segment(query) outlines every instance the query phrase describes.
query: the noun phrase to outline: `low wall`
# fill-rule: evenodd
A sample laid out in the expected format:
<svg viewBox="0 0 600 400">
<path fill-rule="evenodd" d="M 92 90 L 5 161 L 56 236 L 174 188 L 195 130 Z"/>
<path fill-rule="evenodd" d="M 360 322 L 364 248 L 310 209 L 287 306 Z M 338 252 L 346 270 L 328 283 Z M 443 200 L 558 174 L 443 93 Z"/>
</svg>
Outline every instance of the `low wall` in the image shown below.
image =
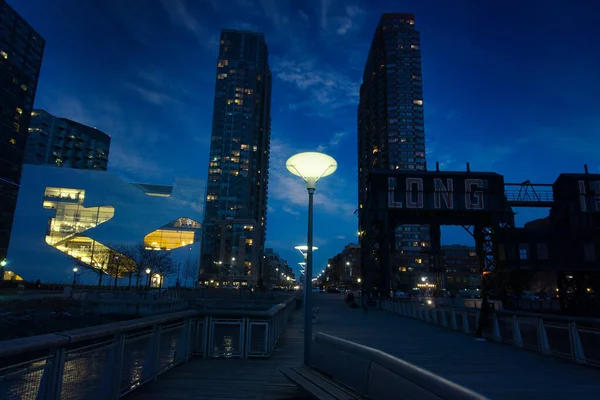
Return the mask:
<svg viewBox="0 0 600 400">
<path fill-rule="evenodd" d="M 311 366 L 373 400 L 387 400 L 391 399 L 414 400 L 487 400 L 487 398 L 479 394 L 441 377 L 381 351 L 349 341 L 321 333 L 316 333 L 311 353 Z"/>
</svg>

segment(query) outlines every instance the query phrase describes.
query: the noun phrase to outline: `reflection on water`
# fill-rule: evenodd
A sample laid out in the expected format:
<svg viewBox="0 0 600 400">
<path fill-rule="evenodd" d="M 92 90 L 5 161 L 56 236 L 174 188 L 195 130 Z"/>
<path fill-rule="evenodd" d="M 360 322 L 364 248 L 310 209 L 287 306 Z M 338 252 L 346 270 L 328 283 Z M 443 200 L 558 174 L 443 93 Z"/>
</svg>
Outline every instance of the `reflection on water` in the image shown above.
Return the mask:
<svg viewBox="0 0 600 400">
<path fill-rule="evenodd" d="M 233 340 L 231 336 L 226 336 L 223 338 L 223 342 L 224 352 L 225 357 L 231 357 L 233 354 Z"/>
<path fill-rule="evenodd" d="M 115 374 L 114 355 L 118 347 L 118 343 L 87 351 L 73 350 L 68 352 L 64 368 L 60 400 L 104 400 L 108 398 L 113 382 L 118 378 Z M 149 356 L 154 341 L 152 335 L 125 342 L 120 381 L 120 388 L 122 393 L 126 392 L 153 378 L 152 357 Z M 18 369 L 0 371 L 0 400 L 31 400 L 38 397 L 38 391 L 43 381 L 44 368 L 47 366 L 45 361 L 37 361 L 24 364 Z M 160 338 L 159 371 L 167 369 L 174 364 L 177 346 L 181 332 L 180 329 L 162 333 Z"/>
</svg>

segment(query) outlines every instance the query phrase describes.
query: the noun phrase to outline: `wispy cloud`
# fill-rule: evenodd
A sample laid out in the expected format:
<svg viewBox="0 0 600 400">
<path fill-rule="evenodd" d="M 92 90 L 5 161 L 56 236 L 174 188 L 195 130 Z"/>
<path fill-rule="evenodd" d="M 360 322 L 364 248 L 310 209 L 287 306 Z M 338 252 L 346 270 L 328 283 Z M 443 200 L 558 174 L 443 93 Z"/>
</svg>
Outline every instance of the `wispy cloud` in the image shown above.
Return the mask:
<svg viewBox="0 0 600 400">
<path fill-rule="evenodd" d="M 143 155 L 138 153 L 127 146 L 116 145 L 112 145 L 110 151 L 109 166 L 109 170 L 116 169 L 123 172 L 133 174 L 137 176 L 154 177 L 159 177 L 171 170 L 166 169 L 164 165 L 160 165 L 156 162 Z"/>
<path fill-rule="evenodd" d="M 299 90 L 308 94 L 309 100 L 302 102 L 292 103 L 288 109 L 310 108 L 313 113 L 332 116 L 326 112 L 357 104 L 360 84 L 358 79 L 354 80 L 339 72 L 320 63 L 308 60 L 298 61 L 288 58 L 283 59 L 274 57 L 273 68 L 274 73 L 277 78 L 293 85 Z"/>
<path fill-rule="evenodd" d="M 192 15 L 188 9 L 185 0 L 161 0 L 161 3 L 168 14 L 172 23 L 185 28 L 197 36 L 200 36 L 203 30 L 200 24 Z"/>
<path fill-rule="evenodd" d="M 285 206 L 281 209 L 285 212 L 296 216 L 300 215 L 300 213 L 287 206 Z"/>
<path fill-rule="evenodd" d="M 285 205 L 296 213 L 299 207 L 306 207 L 307 203 L 307 197 L 306 186 L 300 178 L 289 173 L 285 166 L 286 159 L 302 150 L 294 147 L 282 141 L 272 139 L 271 144 L 270 177 L 269 188 L 270 198 Z M 324 178 L 328 182 L 318 186 L 314 199 L 315 206 L 329 214 L 338 216 L 345 219 L 355 219 L 354 212 L 357 206 L 351 203 L 346 200 L 347 194 L 347 185 L 345 180 L 338 175 L 336 179 Z"/>
<path fill-rule="evenodd" d="M 350 5 L 345 7 L 345 15 L 339 16 L 335 18 L 336 22 L 338 23 L 338 27 L 336 31 L 338 35 L 344 35 L 354 28 L 356 28 L 357 23 L 357 19 L 365 13 L 360 7 L 354 5 Z"/>
<path fill-rule="evenodd" d="M 322 152 L 326 151 L 329 148 L 338 146 L 342 140 L 347 134 L 347 132 L 343 131 L 334 134 L 328 143 L 324 143 L 320 144 L 317 148 L 317 151 Z"/>
<path fill-rule="evenodd" d="M 142 87 L 135 84 L 128 84 L 127 87 L 136 92 L 145 100 L 156 105 L 163 105 L 167 103 L 181 103 L 181 101 L 177 99 L 166 93 Z"/>
</svg>

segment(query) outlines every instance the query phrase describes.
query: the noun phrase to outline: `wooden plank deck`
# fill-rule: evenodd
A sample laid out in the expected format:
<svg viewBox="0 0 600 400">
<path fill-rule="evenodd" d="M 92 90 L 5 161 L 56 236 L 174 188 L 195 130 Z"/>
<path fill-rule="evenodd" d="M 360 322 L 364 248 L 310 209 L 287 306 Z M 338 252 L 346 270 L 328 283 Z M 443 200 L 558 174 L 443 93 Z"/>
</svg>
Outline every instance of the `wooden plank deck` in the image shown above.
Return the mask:
<svg viewBox="0 0 600 400">
<path fill-rule="evenodd" d="M 471 336 L 445 328 L 371 308 L 366 315 L 362 309 L 351 310 L 345 305 L 341 294 L 323 294 L 314 295 L 315 305 L 320 308 L 318 321 L 313 327 L 313 332 L 323 332 L 384 351 L 485 395 L 494 400 L 513 400 L 526 399 L 563 400 L 567 399 L 596 400 L 600 398 L 600 370 L 575 364 L 570 361 L 491 341 L 478 342 Z"/>
<path fill-rule="evenodd" d="M 241 399 L 264 400 L 307 400 L 311 398 L 286 379 L 279 369 L 301 366 L 302 362 L 303 346 L 302 321 L 302 312 L 299 310 L 294 313 L 270 358 L 241 360 L 237 359 L 213 359 L 193 358 L 185 364 L 177 367 L 163 374 L 155 381 L 144 385 L 127 396 L 127 400 L 144 399 L 158 399 L 162 400 L 179 399 Z"/>
</svg>

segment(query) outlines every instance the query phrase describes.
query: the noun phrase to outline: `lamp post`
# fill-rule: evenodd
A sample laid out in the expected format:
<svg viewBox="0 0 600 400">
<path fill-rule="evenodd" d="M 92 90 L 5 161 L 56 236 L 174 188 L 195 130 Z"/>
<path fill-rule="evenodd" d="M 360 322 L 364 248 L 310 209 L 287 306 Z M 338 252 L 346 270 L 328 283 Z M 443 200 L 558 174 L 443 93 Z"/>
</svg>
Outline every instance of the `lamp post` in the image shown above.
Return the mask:
<svg viewBox="0 0 600 400">
<path fill-rule="evenodd" d="M 148 267 L 145 271 L 147 275 L 147 279 L 146 288 L 148 291 L 150 287 L 150 279 L 151 269 L 149 268 Z"/>
<path fill-rule="evenodd" d="M 75 288 L 76 280 L 76 276 L 78 269 L 76 266 L 74 269 L 73 267 L 73 282 L 72 287 Z"/>
<path fill-rule="evenodd" d="M 6 259 L 2 259 L 4 260 L 0 261 L 0 283 L 1 285 L 4 280 L 5 266 L 6 268 L 7 263 Z"/>
<path fill-rule="evenodd" d="M 300 177 L 305 181 L 309 197 L 308 208 L 308 218 L 307 249 L 304 294 L 304 365 L 310 365 L 310 352 L 312 337 L 312 317 L 311 313 L 312 277 L 313 227 L 313 196 L 316 189 L 316 182 L 323 177 L 333 174 L 337 168 L 337 162 L 331 157 L 325 154 L 316 152 L 303 152 L 295 155 L 289 158 L 286 163 L 286 168 L 293 174 Z"/>
</svg>

